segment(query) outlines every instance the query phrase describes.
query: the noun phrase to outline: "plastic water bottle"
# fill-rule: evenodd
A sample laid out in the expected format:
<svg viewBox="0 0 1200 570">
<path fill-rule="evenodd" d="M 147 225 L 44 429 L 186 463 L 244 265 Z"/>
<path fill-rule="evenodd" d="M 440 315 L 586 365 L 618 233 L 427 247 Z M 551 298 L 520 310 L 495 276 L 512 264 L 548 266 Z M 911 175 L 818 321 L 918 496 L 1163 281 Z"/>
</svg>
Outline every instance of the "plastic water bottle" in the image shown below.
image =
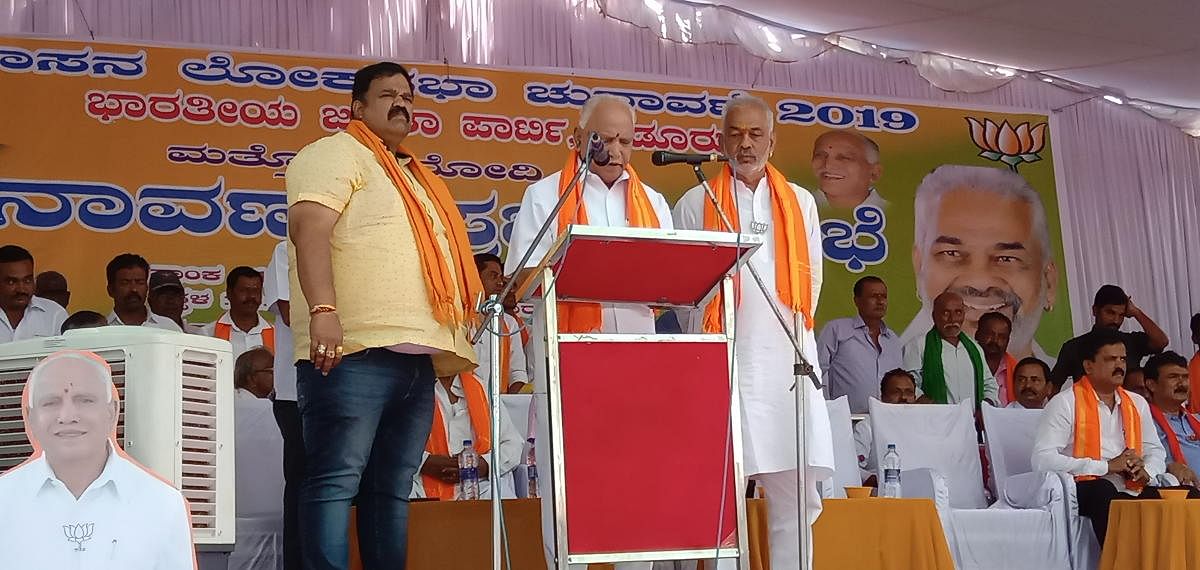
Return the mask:
<svg viewBox="0 0 1200 570">
<path fill-rule="evenodd" d="M 528 481 L 528 487 L 527 498 L 538 498 L 538 476 L 536 463 L 535 442 L 535 438 L 530 437 L 527 441 L 529 446 L 526 458 Z"/>
<path fill-rule="evenodd" d="M 902 496 L 900 475 L 901 467 L 901 460 L 896 448 L 896 444 L 888 444 L 886 453 L 882 460 L 882 464 L 884 475 L 884 479 L 880 494 L 882 497 L 899 498 Z"/>
<path fill-rule="evenodd" d="M 459 457 L 459 500 L 474 500 L 479 499 L 478 456 L 473 446 L 472 440 L 463 440 L 463 449 Z"/>
</svg>

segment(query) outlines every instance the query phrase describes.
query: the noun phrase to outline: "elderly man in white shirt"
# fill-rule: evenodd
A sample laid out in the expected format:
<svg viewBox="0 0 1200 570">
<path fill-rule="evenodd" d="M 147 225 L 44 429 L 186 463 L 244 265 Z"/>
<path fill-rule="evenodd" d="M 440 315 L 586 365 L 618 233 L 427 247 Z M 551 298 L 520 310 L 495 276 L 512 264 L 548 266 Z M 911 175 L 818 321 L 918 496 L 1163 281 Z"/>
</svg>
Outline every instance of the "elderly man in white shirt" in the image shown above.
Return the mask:
<svg viewBox="0 0 1200 570">
<path fill-rule="evenodd" d="M 4 568 L 43 568 L 191 570 L 195 567 L 190 525 L 185 502 L 180 492 L 131 461 L 114 442 L 119 406 L 108 365 L 95 354 L 77 351 L 60 351 L 41 361 L 30 374 L 23 397 L 26 427 L 36 448 L 30 460 L 0 476 L 0 543 Z"/>
<path fill-rule="evenodd" d="M 229 560 L 229 570 L 253 570 L 266 567 L 275 567 L 283 559 L 279 543 L 284 530 L 283 439 L 276 428 L 269 396 L 273 389 L 274 358 L 270 351 L 261 347 L 248 350 L 236 359 L 234 370 L 235 394 L 235 455 L 236 547 Z"/>
<path fill-rule="evenodd" d="M 648 227 L 672 229 L 671 210 L 665 199 L 652 188 L 642 183 L 629 163 L 633 149 L 635 112 L 625 98 L 597 93 L 582 106 L 579 125 L 573 135 L 576 150 L 584 148 L 593 132 L 601 138 L 608 155 L 607 165 L 587 164 L 587 171 L 575 188 L 565 187 L 579 167 L 580 153 L 572 150 L 563 169 L 527 187 L 514 223 L 505 264 L 505 273 L 522 281 L 540 263 L 560 233 L 570 224 L 616 227 Z M 595 313 L 579 310 L 577 319 L 559 320 L 570 332 L 649 333 L 655 332 L 653 312 L 650 307 L 601 305 L 597 321 Z M 545 362 L 544 316 L 537 311 L 531 344 L 535 365 L 534 415 L 537 419 L 537 457 L 549 457 L 546 389 Z M 544 499 L 542 520 L 548 567 L 553 568 L 555 559 L 552 502 Z M 572 195 L 556 219 L 550 220 L 549 215 L 562 194 L 569 191 Z M 549 477 L 539 478 L 539 496 L 552 497 Z M 620 570 L 649 569 L 651 563 L 625 563 L 617 565 Z M 540 228 L 547 220 L 552 226 L 541 241 L 533 242 Z M 527 265 L 521 267 L 520 260 L 531 250 Z"/>
<path fill-rule="evenodd" d="M 205 326 L 202 334 L 226 340 L 231 343 L 234 358 L 254 347 L 262 346 L 274 351 L 276 347 L 274 327 L 258 313 L 263 297 L 264 276 L 255 269 L 245 266 L 239 266 L 231 270 L 227 276 L 225 296 L 231 308 L 216 321 Z"/>
<path fill-rule="evenodd" d="M 434 388 L 436 408 L 434 424 L 420 470 L 414 477 L 412 498 L 437 498 L 443 500 L 462 500 L 463 496 L 459 485 L 458 458 L 464 448 L 463 442 L 470 439 L 480 456 L 478 475 L 480 499 L 492 498 L 489 477 L 491 456 L 489 447 L 482 451 L 479 445 L 481 433 L 486 436 L 490 430 L 491 418 L 486 390 L 480 379 L 474 374 L 465 373 L 458 376 L 439 379 Z M 499 469 L 502 499 L 516 498 L 512 472 L 521 462 L 525 443 L 508 414 L 506 406 L 500 405 Z"/>
<path fill-rule="evenodd" d="M 878 380 L 886 372 L 902 366 L 902 346 L 899 335 L 887 326 L 883 319 L 887 315 L 888 291 L 884 280 L 874 276 L 866 276 L 856 282 L 853 289 L 855 305 L 858 313 L 856 317 L 830 320 L 817 338 L 819 363 L 826 383 L 828 399 L 835 399 L 846 394 L 852 413 L 867 413 L 869 398 L 880 396 Z"/>
<path fill-rule="evenodd" d="M 982 349 L 977 342 L 961 331 L 966 309 L 962 297 L 955 292 L 945 292 L 935 297 L 932 315 L 934 326 L 925 335 L 917 337 L 904 346 L 903 367 L 917 377 L 920 393 L 934 403 L 943 404 L 955 404 L 965 400 L 972 400 L 977 407 L 984 400 L 996 405 L 998 401 L 998 387 L 995 379 L 985 362 Z"/>
<path fill-rule="evenodd" d="M 0 314 L 0 343 L 40 337 L 60 335 L 61 326 L 67 317 L 66 311 L 57 303 L 34 295 L 34 259 L 28 251 L 17 245 L 6 245 L 0 248 Z"/>
<path fill-rule="evenodd" d="M 1115 331 L 1104 330 L 1094 334 L 1084 352 L 1083 365 L 1085 376 L 1049 401 L 1039 422 L 1031 459 L 1033 470 L 1066 472 L 1076 476 L 1079 514 L 1091 519 L 1094 531 L 1102 545 L 1105 539 L 1110 504 L 1114 499 L 1136 497 L 1158 498 L 1156 483 L 1158 477 L 1166 472 L 1165 453 L 1157 434 L 1149 406 L 1142 397 L 1121 387 L 1128 366 L 1124 341 Z"/>
<path fill-rule="evenodd" d="M 885 373 L 880 383 L 880 401 L 889 404 L 917 404 L 916 387 L 915 380 L 910 372 L 900 369 L 894 369 Z M 877 486 L 876 470 L 878 465 L 874 449 L 872 428 L 869 418 L 857 422 L 854 426 L 853 433 L 861 476 L 864 483 L 869 486 Z"/>
<path fill-rule="evenodd" d="M 806 465 L 797 461 L 798 426 L 793 385 L 794 346 L 774 314 L 772 304 L 785 315 L 801 315 L 803 326 L 798 339 L 806 360 L 816 365 L 818 355 L 812 317 L 816 313 L 823 275 L 820 224 L 814 197 L 806 190 L 789 182 L 769 162 L 776 141 L 772 108 L 760 98 L 744 94 L 728 100 L 722 124 L 722 151 L 732 160 L 711 186 L 720 211 L 700 185 L 689 190 L 675 206 L 676 226 L 682 229 L 729 231 L 722 218 L 735 225 L 732 230 L 760 234 L 764 242 L 748 260 L 767 286 L 765 293 L 756 286 L 748 269 L 741 269 L 740 294 L 737 306 L 736 353 L 742 406 L 742 432 L 745 473 L 763 486 L 770 503 L 769 518 L 772 569 L 785 570 L 806 567 L 799 550 L 801 532 L 809 532 L 822 507 L 815 483 L 832 475 L 834 465 L 831 429 L 820 391 L 805 377 L 796 388 L 808 391 L 807 407 L 802 412 Z M 703 319 L 690 318 L 690 328 L 712 332 L 720 330 L 719 302 L 707 306 Z M 800 487 L 807 494 L 808 520 L 800 519 Z M 730 567 L 731 560 L 722 560 L 722 568 Z"/>
</svg>

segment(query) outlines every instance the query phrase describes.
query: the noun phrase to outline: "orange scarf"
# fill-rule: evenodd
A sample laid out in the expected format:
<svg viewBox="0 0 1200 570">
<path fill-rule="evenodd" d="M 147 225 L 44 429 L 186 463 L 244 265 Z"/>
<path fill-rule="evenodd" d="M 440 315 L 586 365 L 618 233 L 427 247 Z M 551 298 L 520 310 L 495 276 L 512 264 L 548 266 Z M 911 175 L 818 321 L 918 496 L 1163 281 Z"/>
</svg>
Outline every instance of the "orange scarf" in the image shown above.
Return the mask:
<svg viewBox="0 0 1200 570">
<path fill-rule="evenodd" d="M 772 219 L 776 251 L 775 268 L 777 293 L 781 301 L 792 311 L 801 313 L 808 325 L 812 327 L 812 272 L 804 221 L 794 190 L 779 171 L 769 164 L 765 168 L 772 201 Z M 733 225 L 733 231 L 740 231 L 735 199 L 732 192 L 734 173 L 728 163 L 721 175 L 714 180 L 711 186 L 721 210 Z M 705 308 L 703 327 L 705 332 L 711 333 L 723 331 L 723 299 L 719 296 Z M 712 201 L 706 201 L 704 208 L 704 230 L 727 231 Z M 740 281 L 736 289 L 740 292 Z"/>
<path fill-rule="evenodd" d="M 1189 403 L 1198 404 L 1192 407 L 1200 408 L 1200 351 L 1198 351 L 1189 362 L 1189 385 L 1190 383 Z"/>
<path fill-rule="evenodd" d="M 1006 391 L 1007 401 L 1001 402 L 1001 406 L 1007 406 L 1009 403 L 1017 401 L 1017 397 L 1015 387 L 1015 369 L 1018 361 L 1009 353 L 1005 353 L 1004 358 L 1006 365 L 1007 379 Z"/>
<path fill-rule="evenodd" d="M 372 151 L 401 196 L 411 225 L 425 278 L 426 289 L 436 321 L 444 325 L 460 325 L 467 321 L 475 322 L 475 303 L 482 291 L 482 285 L 473 261 L 473 254 L 463 218 L 445 183 L 418 160 L 412 158 L 406 168 L 423 187 L 445 230 L 454 269 L 447 262 L 439 245 L 431 217 L 422 206 L 415 189 L 411 188 L 394 153 L 385 147 L 382 140 L 358 120 L 352 120 L 345 131 Z M 399 152 L 411 156 L 407 149 L 401 147 Z M 454 303 L 457 290 L 459 303 Z"/>
<path fill-rule="evenodd" d="M 459 375 L 459 379 L 462 385 L 474 439 L 474 448 L 481 456 L 490 452 L 491 446 L 490 426 L 491 422 L 487 394 L 481 382 L 473 372 L 466 372 Z M 432 455 L 449 456 L 448 430 L 441 409 L 435 398 L 432 427 L 425 451 Z M 423 486 L 427 497 L 442 500 L 454 500 L 456 491 L 455 485 L 434 477 L 422 475 Z"/>
<path fill-rule="evenodd" d="M 229 341 L 232 333 L 232 325 L 226 323 L 216 322 L 214 329 L 214 337 Z M 274 337 L 274 330 L 271 326 L 261 330 L 261 337 L 263 342 L 263 346 L 267 348 L 273 355 L 275 350 Z"/>
<path fill-rule="evenodd" d="M 1084 376 L 1072 388 L 1075 398 L 1075 414 L 1073 456 L 1077 458 L 1088 458 L 1101 460 L 1101 433 L 1099 411 L 1100 402 L 1089 378 Z M 1118 386 L 1116 390 L 1120 400 L 1119 404 L 1123 430 L 1125 437 L 1125 448 L 1131 449 L 1140 456 L 1142 452 L 1142 427 L 1140 415 L 1129 392 Z M 1125 486 L 1130 490 L 1139 491 L 1144 487 L 1144 483 L 1125 480 Z M 1076 476 L 1076 480 L 1091 480 L 1096 476 Z"/>
<path fill-rule="evenodd" d="M 629 227 L 654 228 L 661 228 L 660 222 L 642 183 L 633 168 L 626 164 L 625 171 L 628 176 L 628 190 L 626 194 L 626 220 Z M 601 304 L 597 303 L 575 302 L 560 302 L 558 306 L 559 332 L 577 333 L 596 332 L 602 328 Z M 584 180 L 580 179 L 567 197 L 557 219 L 557 230 L 559 235 L 563 234 L 570 224 L 589 225 L 588 217 L 583 197 Z M 567 185 L 576 174 L 579 166 L 580 158 L 578 152 L 573 150 L 560 174 L 559 196 L 567 190 Z"/>
<path fill-rule="evenodd" d="M 1156 405 L 1151 402 L 1150 407 L 1153 418 L 1163 434 L 1165 434 L 1171 454 L 1175 462 L 1187 465 L 1187 461 L 1180 445 L 1178 437 L 1162 410 Z M 1200 421 L 1189 410 L 1186 404 L 1181 407 L 1182 414 L 1186 422 L 1190 427 L 1193 433 L 1192 438 L 1200 436 Z"/>
<path fill-rule="evenodd" d="M 507 323 L 506 315 L 502 314 L 500 317 L 501 331 L 500 363 L 501 371 L 501 393 L 507 393 L 508 387 L 511 381 L 511 342 L 510 329 Z"/>
</svg>

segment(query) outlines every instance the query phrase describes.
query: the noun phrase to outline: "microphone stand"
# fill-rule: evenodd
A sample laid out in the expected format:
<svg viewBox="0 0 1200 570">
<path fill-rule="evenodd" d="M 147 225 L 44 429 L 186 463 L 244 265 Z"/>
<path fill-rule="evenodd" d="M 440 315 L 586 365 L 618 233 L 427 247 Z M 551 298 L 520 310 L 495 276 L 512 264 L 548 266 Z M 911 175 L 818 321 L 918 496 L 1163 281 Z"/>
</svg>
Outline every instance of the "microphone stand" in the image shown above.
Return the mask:
<svg viewBox="0 0 1200 570">
<path fill-rule="evenodd" d="M 807 425 L 805 414 L 808 396 L 805 388 L 802 384 L 802 377 L 808 377 L 816 389 L 821 391 L 822 385 L 815 373 L 815 369 L 803 354 L 801 333 L 804 329 L 803 315 L 799 311 L 793 313 L 793 323 L 791 327 L 775 302 L 773 295 L 749 259 L 743 264 L 749 271 L 794 349 L 793 382 L 791 389 L 795 395 L 797 443 L 797 490 L 799 527 L 799 558 L 803 569 L 810 568 L 811 562 L 810 532 L 808 518 L 809 509 L 808 498 L 804 483 L 807 464 L 807 451 L 806 447 Z M 731 232 L 738 233 L 720 206 L 699 164 L 692 163 L 692 169 L 726 229 Z M 737 208 L 736 194 L 733 207 Z"/>
<path fill-rule="evenodd" d="M 493 335 L 490 347 L 489 394 L 491 401 L 491 442 L 489 476 L 491 491 L 492 521 L 492 570 L 501 570 L 501 534 L 504 527 L 500 488 L 500 476 L 498 472 L 500 439 L 500 397 L 501 393 L 500 380 L 502 376 L 499 338 L 503 334 L 500 326 L 503 315 L 503 301 L 518 282 L 512 278 L 498 295 L 492 295 L 479 304 L 479 312 L 484 315 L 484 322 L 471 338 L 471 345 L 477 344 L 485 333 Z M 598 135 L 591 133 L 581 161 L 576 173 L 541 227 L 529 248 L 520 261 L 518 268 L 525 268 L 536 246 L 556 221 L 557 216 L 576 185 L 588 171 L 594 152 L 600 147 Z M 512 549 L 505 549 L 507 555 Z M 507 567 L 512 568 L 510 560 Z"/>
</svg>

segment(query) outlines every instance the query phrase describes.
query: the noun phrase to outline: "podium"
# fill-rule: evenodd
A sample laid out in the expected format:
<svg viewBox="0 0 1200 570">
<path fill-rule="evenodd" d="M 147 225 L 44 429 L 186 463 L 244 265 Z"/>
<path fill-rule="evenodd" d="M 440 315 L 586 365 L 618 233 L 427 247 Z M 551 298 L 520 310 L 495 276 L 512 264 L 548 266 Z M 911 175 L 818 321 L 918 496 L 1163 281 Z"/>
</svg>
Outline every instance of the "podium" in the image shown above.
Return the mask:
<svg viewBox="0 0 1200 570">
<path fill-rule="evenodd" d="M 611 334 L 558 332 L 557 305 L 565 300 L 666 307 L 705 307 L 720 289 L 732 300 L 734 268 L 762 243 L 759 237 L 728 233 L 571 225 L 561 234 L 525 286 L 525 295 L 537 303 L 545 341 L 545 384 L 550 440 L 549 472 L 553 505 L 557 569 L 566 570 L 569 564 L 725 558 L 741 559 L 740 568 L 749 568 L 741 444 L 739 393 L 731 334 Z M 725 303 L 724 331 L 734 331 L 733 303 Z"/>
</svg>

